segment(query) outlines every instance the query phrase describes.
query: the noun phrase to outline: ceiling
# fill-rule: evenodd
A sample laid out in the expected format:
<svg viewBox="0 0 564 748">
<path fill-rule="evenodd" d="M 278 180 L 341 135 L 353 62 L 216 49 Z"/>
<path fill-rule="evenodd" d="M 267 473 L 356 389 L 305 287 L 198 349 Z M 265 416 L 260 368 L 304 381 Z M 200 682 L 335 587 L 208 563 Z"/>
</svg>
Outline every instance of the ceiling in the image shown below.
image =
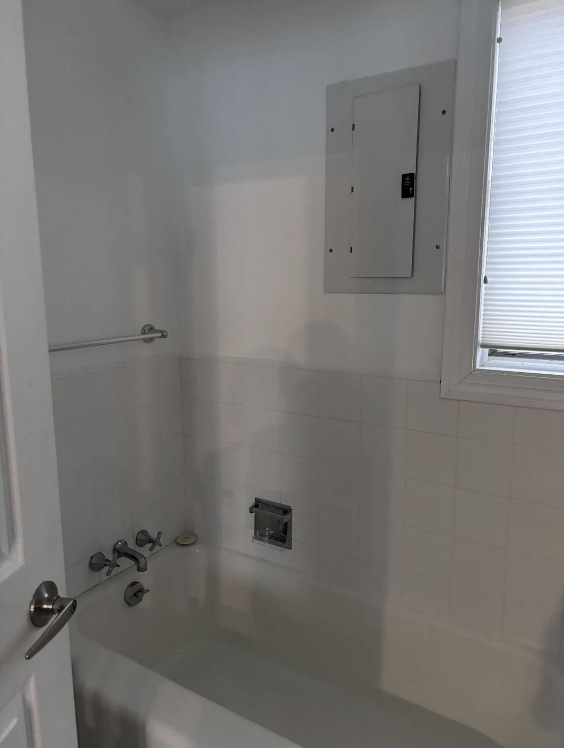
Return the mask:
<svg viewBox="0 0 564 748">
<path fill-rule="evenodd" d="M 172 18 L 205 5 L 213 0 L 133 0 L 136 4 L 140 5 L 155 14 L 167 18 Z"/>
</svg>

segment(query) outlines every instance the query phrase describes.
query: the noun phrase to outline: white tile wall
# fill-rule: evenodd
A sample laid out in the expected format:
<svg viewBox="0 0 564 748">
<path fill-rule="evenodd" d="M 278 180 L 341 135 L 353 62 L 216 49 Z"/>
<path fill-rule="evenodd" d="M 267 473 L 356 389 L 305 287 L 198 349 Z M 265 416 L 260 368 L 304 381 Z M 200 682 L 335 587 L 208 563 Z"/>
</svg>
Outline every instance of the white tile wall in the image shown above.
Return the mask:
<svg viewBox="0 0 564 748">
<path fill-rule="evenodd" d="M 410 381 L 408 387 L 408 403 L 407 428 L 412 430 L 453 436 L 457 436 L 458 418 L 458 402 L 439 398 L 440 385 L 421 381 Z"/>
<path fill-rule="evenodd" d="M 452 437 L 413 431 L 407 431 L 407 444 L 406 471 L 407 477 L 411 479 L 452 486 L 455 484 L 456 463 L 456 453 L 457 439 Z"/>
<path fill-rule="evenodd" d="M 510 407 L 476 403 L 461 402 L 459 416 L 459 436 L 464 438 L 494 442 L 503 442 L 512 444 L 515 430 L 515 409 Z"/>
<path fill-rule="evenodd" d="M 502 496 L 509 495 L 511 477 L 512 453 L 511 445 L 466 439 L 458 439 L 457 485 L 468 490 Z"/>
<path fill-rule="evenodd" d="M 131 542 L 138 529 L 162 530 L 168 543 L 187 525 L 209 542 L 279 564 L 379 602 L 394 600 L 483 633 L 557 651 L 561 648 L 564 591 L 564 418 L 552 412 L 440 400 L 437 382 L 308 370 L 265 361 L 165 359 L 85 369 L 52 378 L 65 554 L 69 591 L 76 594 L 102 579 L 88 569 L 88 559 L 97 549 L 108 553 L 120 535 Z M 294 509 L 294 549 L 283 553 L 253 542 L 249 507 L 256 496 L 290 503 Z"/>
<path fill-rule="evenodd" d="M 154 533 L 161 531 L 166 545 L 186 526 L 185 468 L 183 442 L 183 416 L 179 357 L 167 356 L 160 359 L 153 357 L 128 365 L 123 363 L 54 375 L 52 385 L 58 461 L 64 550 L 69 594 L 76 594 L 107 578 L 89 570 L 88 560 L 98 549 L 109 556 L 113 544 L 122 537 L 132 544 L 136 533 L 144 527 Z"/>
<path fill-rule="evenodd" d="M 440 400 L 437 382 L 308 370 L 270 362 L 182 359 L 186 480 L 193 507 L 190 524 L 206 540 L 288 567 L 379 602 L 393 599 L 479 632 L 554 650 L 561 648 L 564 593 L 564 421 L 559 413 Z M 289 552 L 273 550 L 252 542 L 252 518 L 247 511 L 255 496 L 285 501 L 294 507 L 294 549 Z M 69 408 L 58 415 L 73 432 L 65 444 L 64 461 L 76 466 L 65 484 L 84 484 L 85 496 L 91 495 L 91 467 L 88 457 L 88 434 L 81 433 L 78 417 Z M 79 385 L 74 392 L 76 407 L 82 405 Z M 100 408 L 115 401 L 100 394 Z M 86 498 L 74 514 L 89 506 Z"/>
</svg>

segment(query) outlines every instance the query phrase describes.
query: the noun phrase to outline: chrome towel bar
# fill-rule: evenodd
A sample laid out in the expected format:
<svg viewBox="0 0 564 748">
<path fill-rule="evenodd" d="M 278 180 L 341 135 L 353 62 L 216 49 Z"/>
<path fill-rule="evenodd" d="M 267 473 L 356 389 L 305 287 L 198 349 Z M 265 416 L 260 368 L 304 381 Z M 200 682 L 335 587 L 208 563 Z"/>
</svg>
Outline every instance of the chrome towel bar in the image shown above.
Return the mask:
<svg viewBox="0 0 564 748">
<path fill-rule="evenodd" d="M 169 337 L 167 330 L 157 329 L 151 324 L 147 324 L 143 326 L 140 334 L 132 336 L 127 336 L 94 340 L 89 341 L 61 344 L 57 344 L 49 346 L 49 353 L 84 348 L 121 343 L 138 341 L 142 341 L 146 343 L 151 343 L 156 339 L 161 339 Z"/>
</svg>

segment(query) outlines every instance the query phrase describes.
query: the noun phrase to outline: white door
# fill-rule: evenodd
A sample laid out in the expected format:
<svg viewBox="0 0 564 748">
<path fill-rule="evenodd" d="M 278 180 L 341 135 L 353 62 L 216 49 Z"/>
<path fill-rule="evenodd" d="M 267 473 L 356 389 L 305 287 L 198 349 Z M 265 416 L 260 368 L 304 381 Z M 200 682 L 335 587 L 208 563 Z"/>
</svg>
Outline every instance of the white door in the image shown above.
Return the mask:
<svg viewBox="0 0 564 748">
<path fill-rule="evenodd" d="M 0 681 L 0 748 L 77 748 L 68 633 L 68 627 L 63 628 L 50 643 L 30 660 L 24 659 L 27 651 L 47 629 L 34 627 L 29 620 L 29 604 L 36 588 L 44 581 L 53 581 L 64 597 L 65 584 L 45 316 L 27 89 L 21 0 L 0 0 L 0 379 L 1 395 L 0 430 Z M 44 617 L 55 620 L 50 611 Z"/>
</svg>

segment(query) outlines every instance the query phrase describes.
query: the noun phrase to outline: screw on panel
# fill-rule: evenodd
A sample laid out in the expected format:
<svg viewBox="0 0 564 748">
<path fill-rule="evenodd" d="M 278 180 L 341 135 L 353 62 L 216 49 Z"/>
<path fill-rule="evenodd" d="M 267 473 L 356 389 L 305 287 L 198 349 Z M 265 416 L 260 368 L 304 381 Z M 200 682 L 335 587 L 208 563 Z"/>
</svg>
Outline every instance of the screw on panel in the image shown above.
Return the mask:
<svg viewBox="0 0 564 748">
<path fill-rule="evenodd" d="M 333 126 L 330 131 L 333 132 L 335 132 L 335 128 Z"/>
<path fill-rule="evenodd" d="M 353 123 L 352 126 L 352 130 L 355 131 L 356 129 L 356 124 Z"/>
<path fill-rule="evenodd" d="M 496 41 L 497 41 L 498 44 L 502 43 L 503 39 L 503 37 L 499 36 L 501 37 L 498 37 Z"/>
<path fill-rule="evenodd" d="M 354 186 L 351 186 L 351 193 L 354 193 L 354 188 L 355 190 Z"/>
<path fill-rule="evenodd" d="M 436 243 L 435 248 L 438 249 L 436 250 L 441 249 L 441 245 L 437 244 Z"/>
<path fill-rule="evenodd" d="M 331 249 L 330 247 L 329 252 L 332 253 L 333 251 L 332 247 Z"/>
<path fill-rule="evenodd" d="M 486 274 L 483 279 L 483 283 L 486 284 L 490 283 L 489 282 L 488 277 Z"/>
<path fill-rule="evenodd" d="M 443 117 L 445 114 L 446 116 L 447 111 L 448 110 L 443 109 L 442 112 Z"/>
<path fill-rule="evenodd" d="M 350 247 L 350 250 L 349 250 L 351 254 L 353 251 L 353 247 Z"/>
</svg>

